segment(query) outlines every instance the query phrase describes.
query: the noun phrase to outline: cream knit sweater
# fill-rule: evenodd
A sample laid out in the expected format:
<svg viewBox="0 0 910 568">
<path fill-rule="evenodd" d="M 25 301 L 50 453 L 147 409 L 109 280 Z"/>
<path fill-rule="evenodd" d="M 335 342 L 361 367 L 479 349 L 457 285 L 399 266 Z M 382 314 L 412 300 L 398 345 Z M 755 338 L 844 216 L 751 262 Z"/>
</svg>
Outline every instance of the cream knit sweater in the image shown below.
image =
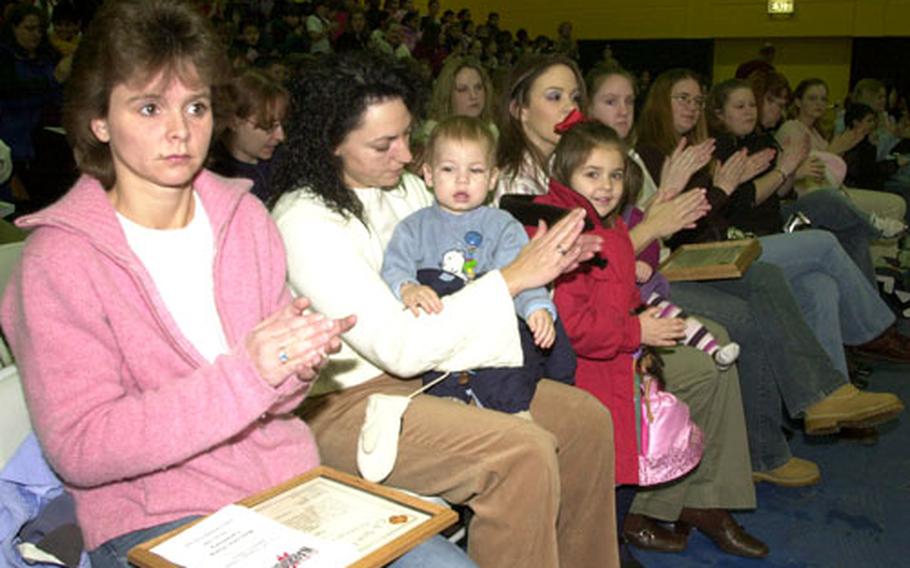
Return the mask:
<svg viewBox="0 0 910 568">
<path fill-rule="evenodd" d="M 414 377 L 428 370 L 454 370 L 492 366 L 505 367 L 522 365 L 522 355 L 514 306 L 501 274 L 496 270 L 477 280 L 457 294 L 444 298 L 445 309 L 440 314 L 415 317 L 396 299 L 380 276 L 384 250 L 397 223 L 412 212 L 432 204 L 433 198 L 418 177 L 406 173 L 398 187 L 391 189 L 367 188 L 354 190 L 363 204 L 368 228 L 355 218 L 347 219 L 329 209 L 318 197 L 304 189 L 287 194 L 276 205 L 273 214 L 287 248 L 289 281 L 294 292 L 310 299 L 315 309 L 331 317 L 356 314 L 358 324 L 345 336 L 342 350 L 321 373 L 312 394 L 329 392 L 358 385 L 385 372 L 402 377 Z"/>
</svg>

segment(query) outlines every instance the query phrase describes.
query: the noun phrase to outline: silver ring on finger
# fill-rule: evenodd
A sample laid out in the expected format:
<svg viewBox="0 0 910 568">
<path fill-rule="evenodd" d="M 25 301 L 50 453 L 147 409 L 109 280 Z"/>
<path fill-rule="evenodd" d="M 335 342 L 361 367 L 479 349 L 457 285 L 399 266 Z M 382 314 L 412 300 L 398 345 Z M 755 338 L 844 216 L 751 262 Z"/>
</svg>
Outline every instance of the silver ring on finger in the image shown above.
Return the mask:
<svg viewBox="0 0 910 568">
<path fill-rule="evenodd" d="M 286 364 L 289 360 L 290 358 L 288 354 L 285 349 L 285 348 L 282 347 L 279 351 L 278 356 L 279 362 L 282 364 Z"/>
</svg>

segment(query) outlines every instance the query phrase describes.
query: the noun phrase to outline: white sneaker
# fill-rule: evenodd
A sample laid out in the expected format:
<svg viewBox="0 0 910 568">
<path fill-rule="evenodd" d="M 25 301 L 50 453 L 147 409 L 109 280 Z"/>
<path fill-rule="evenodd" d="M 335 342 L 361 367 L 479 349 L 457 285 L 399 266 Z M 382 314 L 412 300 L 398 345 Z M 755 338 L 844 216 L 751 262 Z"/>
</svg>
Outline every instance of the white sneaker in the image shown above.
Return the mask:
<svg viewBox="0 0 910 568">
<path fill-rule="evenodd" d="M 872 225 L 881 232 L 881 237 L 888 239 L 896 237 L 904 233 L 908 227 L 901 220 L 885 217 L 881 217 L 874 213 L 869 213 L 869 220 Z"/>
<path fill-rule="evenodd" d="M 731 342 L 726 345 L 718 349 L 714 354 L 714 359 L 717 365 L 721 370 L 725 370 L 731 366 L 737 359 L 740 353 L 740 346 L 735 342 Z"/>
</svg>

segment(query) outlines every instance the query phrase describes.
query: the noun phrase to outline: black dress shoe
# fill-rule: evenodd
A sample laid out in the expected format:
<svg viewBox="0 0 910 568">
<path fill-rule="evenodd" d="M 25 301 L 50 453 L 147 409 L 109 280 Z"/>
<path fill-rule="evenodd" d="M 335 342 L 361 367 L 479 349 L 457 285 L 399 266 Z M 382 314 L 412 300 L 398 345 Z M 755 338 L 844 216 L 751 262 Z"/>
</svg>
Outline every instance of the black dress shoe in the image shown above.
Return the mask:
<svg viewBox="0 0 910 568">
<path fill-rule="evenodd" d="M 680 552 L 686 549 L 687 541 L 686 536 L 673 532 L 647 516 L 630 513 L 625 516 L 622 529 L 622 535 L 627 543 L 639 548 L 661 552 Z"/>
<path fill-rule="evenodd" d="M 708 537 L 722 550 L 730 554 L 751 558 L 759 558 L 767 556 L 769 552 L 768 546 L 745 531 L 733 518 L 728 511 L 721 509 L 705 509 L 683 508 L 680 517 L 680 524 L 693 526 L 699 530 Z M 686 527 L 682 526 L 680 532 L 684 532 Z"/>
</svg>

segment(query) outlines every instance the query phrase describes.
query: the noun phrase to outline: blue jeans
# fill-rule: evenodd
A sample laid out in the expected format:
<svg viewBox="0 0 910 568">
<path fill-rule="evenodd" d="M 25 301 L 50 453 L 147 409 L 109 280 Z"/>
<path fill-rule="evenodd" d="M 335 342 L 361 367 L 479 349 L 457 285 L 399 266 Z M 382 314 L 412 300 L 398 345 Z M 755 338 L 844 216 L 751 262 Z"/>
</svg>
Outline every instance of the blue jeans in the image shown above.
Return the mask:
<svg viewBox="0 0 910 568">
<path fill-rule="evenodd" d="M 441 536 L 435 536 L 416 547 L 389 565 L 390 568 L 477 568 L 476 564 L 459 548 Z M 199 516 L 189 516 L 172 522 L 136 531 L 111 539 L 89 553 L 92 568 L 127 568 L 131 566 L 127 560 L 127 552 L 136 545 L 197 519 Z"/>
<path fill-rule="evenodd" d="M 188 516 L 171 522 L 131 532 L 107 541 L 94 550 L 89 552 L 90 561 L 93 568 L 123 568 L 131 566 L 127 560 L 127 555 L 130 549 L 148 540 L 161 535 L 199 518 L 199 516 Z"/>
<path fill-rule="evenodd" d="M 846 375 L 847 367 L 843 345 L 858 345 L 874 339 L 895 322 L 895 317 L 873 286 L 850 259 L 834 237 L 828 231 L 808 230 L 790 234 L 771 235 L 759 238 L 763 250 L 760 260 L 781 267 L 789 283 L 803 316 L 838 371 Z"/>
<path fill-rule="evenodd" d="M 707 317 L 722 324 L 733 339 L 741 344 L 743 350 L 737 360 L 753 470 L 766 471 L 784 464 L 792 456 L 784 432 L 784 410 L 795 419 L 810 405 L 820 400 L 847 382 L 846 375 L 838 372 L 804 320 L 791 290 L 780 268 L 761 262 L 754 262 L 741 279 L 671 283 L 672 300 L 693 314 Z"/>
<path fill-rule="evenodd" d="M 809 193 L 794 201 L 781 202 L 781 211 L 784 221 L 795 211 L 801 211 L 809 218 L 815 228 L 824 229 L 834 234 L 843 249 L 854 262 L 866 278 L 875 286 L 874 266 L 870 249 L 870 241 L 879 237 L 879 231 L 870 223 L 868 214 L 858 208 L 847 196 L 835 189 L 820 189 Z"/>
<path fill-rule="evenodd" d="M 416 547 L 389 565 L 389 568 L 477 568 L 476 564 L 458 547 L 441 536 L 435 536 Z"/>
</svg>

